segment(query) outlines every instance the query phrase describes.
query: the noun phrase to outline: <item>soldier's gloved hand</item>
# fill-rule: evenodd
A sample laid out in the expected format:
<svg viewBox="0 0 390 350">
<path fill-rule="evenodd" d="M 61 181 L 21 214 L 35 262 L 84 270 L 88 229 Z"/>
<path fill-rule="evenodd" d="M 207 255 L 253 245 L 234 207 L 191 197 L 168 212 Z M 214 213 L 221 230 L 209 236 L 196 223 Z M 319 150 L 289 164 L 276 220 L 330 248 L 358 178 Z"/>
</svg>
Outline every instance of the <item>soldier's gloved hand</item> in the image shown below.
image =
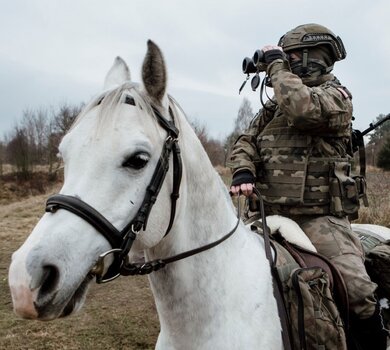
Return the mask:
<svg viewBox="0 0 390 350">
<path fill-rule="evenodd" d="M 264 46 L 262 50 L 264 53 L 264 60 L 266 64 L 270 64 L 272 62 L 277 59 L 285 59 L 285 56 L 283 50 L 280 46 L 270 45 L 266 45 L 268 46 Z"/>
<path fill-rule="evenodd" d="M 248 196 L 252 195 L 253 191 L 254 176 L 253 175 L 250 171 L 244 170 L 234 174 L 232 182 L 230 189 L 230 191 L 233 195 L 237 195 L 241 192 L 243 195 Z"/>
</svg>

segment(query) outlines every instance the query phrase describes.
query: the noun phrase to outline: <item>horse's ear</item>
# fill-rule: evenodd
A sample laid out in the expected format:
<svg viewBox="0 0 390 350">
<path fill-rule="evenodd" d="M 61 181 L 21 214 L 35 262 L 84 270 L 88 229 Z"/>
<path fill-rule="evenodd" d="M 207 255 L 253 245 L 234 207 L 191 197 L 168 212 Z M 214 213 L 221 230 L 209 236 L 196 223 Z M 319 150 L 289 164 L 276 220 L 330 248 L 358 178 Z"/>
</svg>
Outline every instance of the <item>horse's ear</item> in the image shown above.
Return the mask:
<svg viewBox="0 0 390 350">
<path fill-rule="evenodd" d="M 167 82 L 167 75 L 165 63 L 162 53 L 158 46 L 149 39 L 147 43 L 148 49 L 143 63 L 142 72 L 142 77 L 145 88 L 147 92 L 154 101 L 158 103 L 161 103 L 165 94 Z"/>
<path fill-rule="evenodd" d="M 123 59 L 121 57 L 117 56 L 114 61 L 113 65 L 107 74 L 105 79 L 104 86 L 104 90 L 107 90 L 113 88 L 122 84 L 127 81 L 130 81 L 130 71 L 127 65 Z"/>
</svg>

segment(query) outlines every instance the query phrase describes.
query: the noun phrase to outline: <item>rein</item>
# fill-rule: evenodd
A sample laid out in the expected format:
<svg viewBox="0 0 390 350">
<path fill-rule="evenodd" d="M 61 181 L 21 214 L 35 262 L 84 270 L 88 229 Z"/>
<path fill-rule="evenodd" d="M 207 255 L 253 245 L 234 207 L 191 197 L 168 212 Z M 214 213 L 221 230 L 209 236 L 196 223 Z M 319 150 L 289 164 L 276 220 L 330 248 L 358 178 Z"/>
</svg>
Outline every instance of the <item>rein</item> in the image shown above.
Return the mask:
<svg viewBox="0 0 390 350">
<path fill-rule="evenodd" d="M 210 249 L 218 245 L 233 235 L 239 226 L 241 213 L 240 209 L 240 205 L 238 204 L 237 216 L 237 220 L 235 226 L 226 234 L 219 239 L 215 241 L 200 247 L 174 255 L 168 258 L 158 259 L 142 263 L 125 263 L 122 268 L 121 274 L 125 276 L 130 275 L 141 275 L 148 274 L 154 271 L 156 271 L 166 266 L 167 264 L 175 262 L 197 254 Z"/>
<path fill-rule="evenodd" d="M 182 173 L 182 164 L 178 142 L 179 131 L 175 126 L 173 112 L 169 109 L 173 121 L 165 118 L 157 109 L 153 108 L 154 113 L 160 126 L 166 130 L 168 135 L 164 143 L 160 158 L 157 164 L 150 183 L 147 188 L 145 196 L 137 213 L 131 221 L 120 231 L 115 228 L 102 214 L 78 197 L 60 194 L 56 194 L 48 198 L 46 205 L 46 212 L 54 213 L 59 209 L 64 209 L 78 216 L 87 222 L 106 238 L 112 249 L 100 255 L 90 274 L 95 275 L 97 283 L 105 283 L 113 280 L 121 275 L 144 275 L 160 269 L 171 263 L 191 256 L 212 248 L 218 245 L 227 239 L 237 230 L 240 220 L 240 208 L 238 208 L 237 221 L 233 229 L 221 238 L 215 241 L 200 247 L 169 257 L 142 263 L 129 263 L 128 254 L 139 232 L 146 229 L 147 221 L 152 208 L 157 198 L 169 168 L 170 153 L 173 153 L 173 187 L 171 195 L 171 211 L 169 224 L 164 237 L 170 232 L 176 215 L 176 205 L 179 195 Z M 105 259 L 108 255 L 114 259 L 105 273 Z"/>
<path fill-rule="evenodd" d="M 293 348 L 291 346 L 289 320 L 287 311 L 283 295 L 283 288 L 281 284 L 277 269 L 274 263 L 272 255 L 272 250 L 270 240 L 270 230 L 266 222 L 266 218 L 263 199 L 259 190 L 255 187 L 253 187 L 253 191 L 259 199 L 260 207 L 260 211 L 264 243 L 265 254 L 270 266 L 271 273 L 272 277 L 273 287 L 273 291 L 277 304 L 278 311 L 281 324 L 281 334 L 284 347 L 284 350 L 290 350 Z"/>
</svg>

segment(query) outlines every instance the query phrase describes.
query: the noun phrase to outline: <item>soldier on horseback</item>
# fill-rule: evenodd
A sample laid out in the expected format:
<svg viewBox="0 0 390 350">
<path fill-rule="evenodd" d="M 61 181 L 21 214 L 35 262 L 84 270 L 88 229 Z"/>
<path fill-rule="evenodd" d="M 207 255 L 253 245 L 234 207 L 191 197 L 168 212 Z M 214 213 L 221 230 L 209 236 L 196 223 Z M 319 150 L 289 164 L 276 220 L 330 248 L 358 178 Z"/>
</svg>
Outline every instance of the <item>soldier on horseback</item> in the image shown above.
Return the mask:
<svg viewBox="0 0 390 350">
<path fill-rule="evenodd" d="M 248 130 L 238 138 L 232 151 L 230 162 L 233 174 L 231 192 L 236 195 L 240 192 L 247 196 L 252 196 L 254 185 L 261 192 L 265 205 L 266 214 L 277 214 L 289 217 L 298 223 L 320 253 L 328 258 L 339 270 L 346 284 L 349 303 L 351 331 L 362 349 L 386 349 L 387 334 L 382 328 L 380 312 L 375 295 L 376 285 L 367 274 L 364 264 L 364 255 L 360 241 L 353 232 L 348 218 L 356 218 L 358 212 L 362 178 L 353 178 L 350 174 L 352 153 L 351 147 L 352 95 L 331 72 L 335 62 L 345 59 L 346 53 L 342 40 L 326 27 L 316 24 L 307 24 L 296 27 L 282 36 L 277 46 L 270 45 L 262 48 L 264 65 L 275 94 L 274 99 L 267 101 L 254 118 Z"/>
</svg>

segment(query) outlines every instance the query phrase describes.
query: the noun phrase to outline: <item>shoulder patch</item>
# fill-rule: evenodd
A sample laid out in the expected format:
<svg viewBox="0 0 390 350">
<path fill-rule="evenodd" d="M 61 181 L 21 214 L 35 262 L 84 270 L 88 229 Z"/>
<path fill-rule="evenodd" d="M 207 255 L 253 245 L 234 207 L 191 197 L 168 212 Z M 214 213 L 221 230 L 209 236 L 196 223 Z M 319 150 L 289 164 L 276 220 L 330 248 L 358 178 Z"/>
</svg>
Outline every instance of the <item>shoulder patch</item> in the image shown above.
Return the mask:
<svg viewBox="0 0 390 350">
<path fill-rule="evenodd" d="M 348 93 L 341 87 L 337 87 L 337 90 L 340 91 L 340 92 L 343 96 L 345 99 L 349 99 L 350 97 Z"/>
</svg>

